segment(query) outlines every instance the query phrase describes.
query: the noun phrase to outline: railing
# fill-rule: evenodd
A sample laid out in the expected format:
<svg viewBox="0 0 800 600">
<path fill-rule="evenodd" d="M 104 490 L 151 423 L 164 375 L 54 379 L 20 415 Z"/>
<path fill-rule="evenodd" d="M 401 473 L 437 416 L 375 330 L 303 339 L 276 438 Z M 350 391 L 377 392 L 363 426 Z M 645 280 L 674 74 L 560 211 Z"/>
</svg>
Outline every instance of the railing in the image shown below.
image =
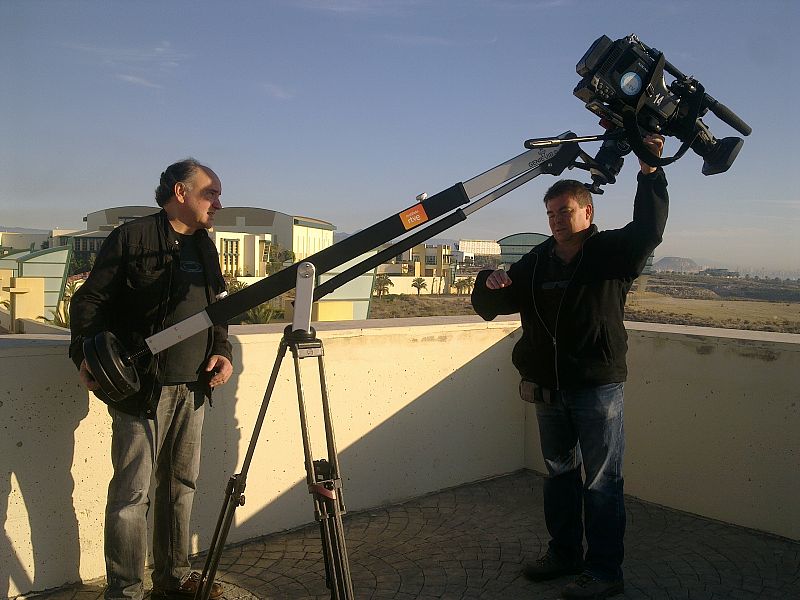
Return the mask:
<svg viewBox="0 0 800 600">
<path fill-rule="evenodd" d="M 542 472 L 535 415 L 517 396 L 518 377 L 510 362 L 511 348 L 520 336 L 518 320 L 484 322 L 468 316 L 318 324 L 326 353 L 326 368 L 347 507 L 353 511 L 386 504 L 458 484 L 528 468 Z M 629 378 L 626 387 L 626 492 L 647 500 L 721 520 L 793 538 L 800 537 L 796 501 L 800 486 L 796 440 L 800 425 L 800 401 L 795 380 L 800 369 L 800 335 L 629 323 Z M 0 573 L 8 573 L 8 590 L 0 588 L 0 598 L 103 575 L 103 516 L 109 467 L 110 425 L 106 407 L 81 389 L 74 366 L 67 357 L 68 336 L 0 335 L 0 412 L 5 433 L 0 438 L 0 456 L 7 507 L 0 543 Z M 206 412 L 201 473 L 193 518 L 195 550 L 207 548 L 229 476 L 239 470 L 280 340 L 283 325 L 231 327 L 236 369 L 229 383 L 215 392 L 214 405 Z M 239 509 L 229 543 L 308 523 L 314 518 L 305 485 L 294 373 L 284 364 L 248 476 L 247 503 Z M 320 406 L 314 385 L 306 385 L 314 440 L 324 440 L 312 407 Z M 316 372 L 303 375 L 316 382 Z"/>
</svg>

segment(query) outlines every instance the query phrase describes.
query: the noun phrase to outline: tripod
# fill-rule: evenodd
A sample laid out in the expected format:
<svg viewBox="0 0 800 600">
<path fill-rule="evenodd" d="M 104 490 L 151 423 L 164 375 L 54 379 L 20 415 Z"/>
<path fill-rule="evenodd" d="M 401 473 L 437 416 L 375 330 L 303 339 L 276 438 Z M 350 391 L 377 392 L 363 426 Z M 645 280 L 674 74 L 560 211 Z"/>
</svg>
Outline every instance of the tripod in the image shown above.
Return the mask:
<svg viewBox="0 0 800 600">
<path fill-rule="evenodd" d="M 338 459 L 333 430 L 323 360 L 324 348 L 310 324 L 315 269 L 313 264 L 306 262 L 298 267 L 294 318 L 293 323 L 285 329 L 241 471 L 230 478 L 226 486 L 225 501 L 221 510 L 198 588 L 194 600 L 208 600 L 224 546 L 236 509 L 245 503 L 244 493 L 247 475 L 267 410 L 287 348 L 291 352 L 294 364 L 307 485 L 313 498 L 315 519 L 319 522 L 326 576 L 326 585 L 331 591 L 331 600 L 352 600 L 354 596 L 346 549 L 342 517 L 345 513 Z M 315 357 L 318 363 L 322 401 L 322 408 L 327 450 L 327 459 L 313 460 L 300 368 L 300 360 Z"/>
</svg>

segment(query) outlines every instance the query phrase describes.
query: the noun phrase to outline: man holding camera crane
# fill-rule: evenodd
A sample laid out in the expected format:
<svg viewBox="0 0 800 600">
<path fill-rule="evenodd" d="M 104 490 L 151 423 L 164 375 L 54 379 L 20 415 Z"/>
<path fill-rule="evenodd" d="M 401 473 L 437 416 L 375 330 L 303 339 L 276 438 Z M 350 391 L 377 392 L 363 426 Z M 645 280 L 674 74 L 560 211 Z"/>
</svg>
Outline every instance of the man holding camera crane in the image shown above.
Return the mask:
<svg viewBox="0 0 800 600">
<path fill-rule="evenodd" d="M 622 569 L 625 522 L 622 467 L 624 446 L 623 413 L 623 388 L 626 377 L 627 335 L 623 324 L 625 299 L 635 278 L 639 276 L 653 250 L 661 242 L 668 211 L 667 183 L 663 170 L 641 162 L 632 221 L 620 229 L 600 231 L 592 224 L 594 211 L 591 194 L 582 183 L 572 180 L 558 180 L 543 197 L 552 236 L 509 268 L 479 273 L 471 298 L 475 311 L 487 321 L 501 314 L 520 313 L 524 334 L 513 350 L 512 359 L 521 375 L 520 396 L 535 406 L 547 475 L 544 485 L 544 517 L 551 537 L 547 552 L 523 570 L 526 577 L 539 582 L 567 575 L 579 576 L 562 591 L 563 598 L 606 598 L 624 592 Z M 652 154 L 661 157 L 665 138 L 651 134 L 643 139 Z M 583 552 L 584 527 L 587 547 Z"/>
<path fill-rule="evenodd" d="M 89 369 L 83 351 L 83 342 L 101 331 L 112 331 L 128 348 L 141 346 L 145 338 L 200 311 L 223 295 L 225 288 L 216 248 L 206 232 L 213 226 L 222 191 L 220 180 L 211 169 L 190 158 L 173 164 L 162 173 L 154 198 L 162 211 L 127 222 L 113 230 L 105 240 L 89 277 L 74 295 L 70 308 L 72 339 L 69 355 L 79 369 L 80 382 L 107 404 L 112 420 L 111 459 L 114 473 L 108 489 L 105 521 L 106 599 L 144 599 L 143 577 L 147 552 L 147 515 L 150 505 L 149 491 L 151 476 L 155 474 L 152 599 L 194 598 L 200 574 L 189 570 L 190 515 L 198 475 L 205 398 L 211 398 L 211 389 L 227 382 L 232 373 L 231 346 L 227 338 L 227 326 L 216 326 L 190 337 L 140 365 L 141 390 L 117 402 L 110 399 Z M 223 591 L 220 583 L 212 584 L 210 599 L 221 598 Z"/>
</svg>

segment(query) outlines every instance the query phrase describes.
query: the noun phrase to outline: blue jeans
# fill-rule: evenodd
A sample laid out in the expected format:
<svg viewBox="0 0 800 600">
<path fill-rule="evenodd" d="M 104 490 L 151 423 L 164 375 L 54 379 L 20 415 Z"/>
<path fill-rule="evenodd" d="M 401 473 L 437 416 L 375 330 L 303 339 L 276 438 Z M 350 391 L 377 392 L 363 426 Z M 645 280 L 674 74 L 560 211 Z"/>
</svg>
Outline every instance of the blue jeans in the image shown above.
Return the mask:
<svg viewBox="0 0 800 600">
<path fill-rule="evenodd" d="M 105 553 L 107 577 L 106 600 L 142 599 L 144 595 L 143 582 L 147 550 L 147 516 L 150 504 L 149 491 L 152 473 L 155 469 L 155 483 L 153 549 L 154 567 L 152 578 L 154 587 L 168 589 L 177 588 L 190 571 L 189 554 L 190 537 L 189 523 L 200 462 L 200 444 L 204 414 L 203 395 L 189 390 L 186 385 L 163 386 L 154 420 L 132 416 L 108 406 L 112 419 L 112 456 L 113 476 L 109 485 L 105 521 Z"/>
<path fill-rule="evenodd" d="M 535 402 L 542 452 L 548 473 L 544 486 L 544 501 L 545 519 L 551 538 L 549 548 L 559 557 L 566 560 L 580 559 L 582 553 L 584 518 L 587 547 L 585 558 L 586 570 L 597 578 L 609 580 L 622 578 L 623 542 L 626 520 L 623 493 L 622 465 L 624 448 L 623 405 L 623 383 L 616 383 L 577 390 L 553 391 L 548 402 Z M 586 480 L 582 481 L 581 467 L 582 463 Z"/>
</svg>

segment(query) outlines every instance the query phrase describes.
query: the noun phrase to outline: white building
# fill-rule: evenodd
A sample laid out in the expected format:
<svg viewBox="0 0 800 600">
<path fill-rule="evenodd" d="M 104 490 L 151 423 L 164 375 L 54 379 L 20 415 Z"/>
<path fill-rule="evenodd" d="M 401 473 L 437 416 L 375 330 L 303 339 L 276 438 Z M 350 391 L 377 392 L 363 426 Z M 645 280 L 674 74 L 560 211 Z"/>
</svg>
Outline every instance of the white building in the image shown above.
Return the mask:
<svg viewBox="0 0 800 600">
<path fill-rule="evenodd" d="M 218 249 L 222 273 L 240 276 L 262 277 L 268 274 L 269 262 L 290 260 L 299 261 L 333 244 L 334 225 L 325 221 L 308 217 L 294 216 L 267 209 L 251 207 L 226 207 L 215 214 L 215 227 L 209 232 Z M 105 209 L 88 214 L 84 219 L 88 228 L 83 231 L 66 233 L 62 231 L 52 233 L 52 246 L 66 245 L 72 239 L 76 255 L 97 253 L 103 241 L 114 228 L 133 219 L 158 212 L 160 208 L 156 206 L 124 206 Z"/>
<path fill-rule="evenodd" d="M 497 241 L 487 240 L 459 240 L 457 246 L 458 250 L 464 253 L 475 255 L 483 255 L 492 256 L 501 254 L 500 246 Z"/>
</svg>

